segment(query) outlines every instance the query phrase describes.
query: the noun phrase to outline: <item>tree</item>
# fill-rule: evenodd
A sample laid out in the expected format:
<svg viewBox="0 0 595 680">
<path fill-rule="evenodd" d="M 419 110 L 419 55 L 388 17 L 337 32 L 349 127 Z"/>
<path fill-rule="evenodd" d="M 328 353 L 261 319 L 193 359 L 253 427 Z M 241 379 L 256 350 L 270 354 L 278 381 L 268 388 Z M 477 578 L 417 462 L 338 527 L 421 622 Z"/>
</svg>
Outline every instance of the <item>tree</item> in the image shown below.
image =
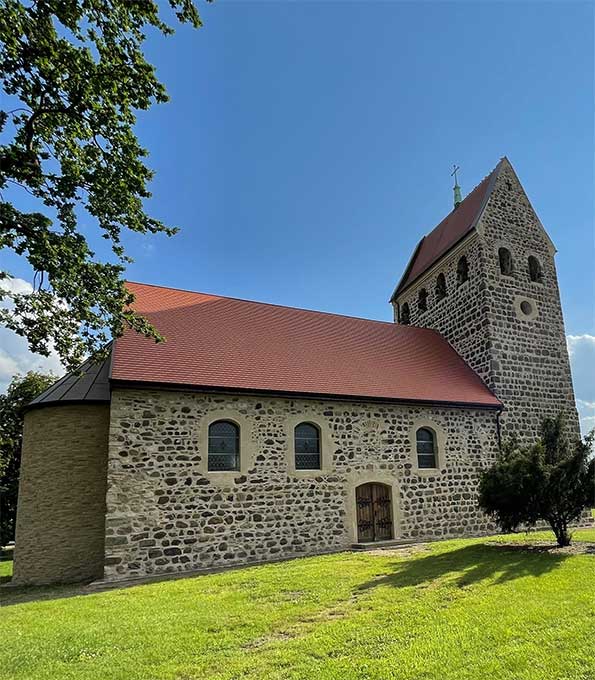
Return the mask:
<svg viewBox="0 0 595 680">
<path fill-rule="evenodd" d="M 11 292 L 5 282 L 10 273 L 0 270 L 0 300 L 6 300 L 0 311 L 0 322 L 27 339 L 31 350 L 47 357 L 53 345 L 69 369 L 79 364 L 86 353 L 96 353 L 112 335 L 119 336 L 127 326 L 159 342 L 162 338 L 149 322 L 128 307 L 134 298 L 125 287 L 123 272 L 128 259 L 122 244 L 123 231 L 172 235 L 177 231 L 146 214 L 143 201 L 150 196 L 147 186 L 153 174 L 143 161 L 146 154 L 133 131 L 138 111 L 168 100 L 166 92 L 142 50 L 148 29 L 168 36 L 174 30 L 159 17 L 158 4 L 153 0 L 37 0 L 33 1 L 3 0 L 0 6 L 0 79 L 8 106 L 0 112 L 0 131 L 7 142 L 0 146 L 0 248 L 10 249 L 27 260 L 35 275 L 33 293 Z M 168 0 L 177 20 L 197 28 L 202 24 L 193 0 Z M 87 239 L 89 232 L 103 236 L 114 254 L 103 260 L 96 258 Z M 24 198 L 37 205 L 39 211 L 24 211 L 16 205 Z"/>
<path fill-rule="evenodd" d="M 24 411 L 27 404 L 52 384 L 57 379 L 53 375 L 30 371 L 24 376 L 15 376 L 9 385 L 5 394 L 0 396 L 0 547 L 14 539 L 20 465 Z"/>
<path fill-rule="evenodd" d="M 499 460 L 481 476 L 479 491 L 479 505 L 488 514 L 492 516 L 504 532 L 514 531 L 521 525 L 534 526 L 539 521 L 545 521 L 550 525 L 560 546 L 569 545 L 571 540 L 570 524 L 578 519 L 586 508 L 595 505 L 595 459 L 590 459 L 595 430 L 583 441 L 578 440 L 571 446 L 566 438 L 563 418 L 561 414 L 555 419 L 545 419 L 542 425 L 540 440 L 530 447 L 521 447 L 514 439 L 504 446 Z"/>
</svg>

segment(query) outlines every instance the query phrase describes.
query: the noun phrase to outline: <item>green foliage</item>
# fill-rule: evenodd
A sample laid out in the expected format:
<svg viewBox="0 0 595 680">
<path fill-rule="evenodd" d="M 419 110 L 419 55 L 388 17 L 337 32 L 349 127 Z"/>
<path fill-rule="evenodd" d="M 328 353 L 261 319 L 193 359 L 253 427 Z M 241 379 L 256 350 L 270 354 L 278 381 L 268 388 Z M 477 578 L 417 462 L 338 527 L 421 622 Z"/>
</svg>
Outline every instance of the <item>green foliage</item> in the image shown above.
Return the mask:
<svg viewBox="0 0 595 680">
<path fill-rule="evenodd" d="M 6 394 L 0 396 L 0 547 L 14 539 L 19 473 L 20 467 L 23 421 L 25 406 L 51 385 L 57 379 L 53 375 L 30 371 L 24 376 L 15 376 L 8 387 Z"/>
<path fill-rule="evenodd" d="M 0 311 L 0 322 L 28 339 L 31 350 L 47 356 L 52 343 L 70 369 L 79 364 L 84 354 L 103 348 L 110 334 L 119 336 L 127 326 L 156 340 L 163 339 L 147 321 L 127 307 L 134 299 L 124 286 L 123 267 L 129 261 L 122 244 L 122 231 L 171 235 L 177 231 L 146 214 L 143 201 L 150 196 L 147 186 L 153 174 L 143 161 L 148 152 L 142 148 L 133 130 L 138 111 L 168 100 L 166 91 L 142 52 L 147 29 L 167 35 L 174 31 L 159 16 L 158 3 L 152 0 L 37 0 L 33 2 L 3 0 L 0 4 L 0 80 L 9 106 L 0 112 L 0 130 L 8 141 L 0 146 L 0 248 L 10 249 L 27 260 L 36 275 L 33 294 L 10 292 L 0 285 L 0 297 L 12 302 Z M 201 22 L 193 0 L 168 0 L 177 20 L 199 28 Z M 19 187 L 37 200 L 40 212 L 22 212 L 14 202 L 5 201 L 3 189 Z M 113 250 L 112 261 L 98 261 L 84 234 L 97 229 Z M 0 283 L 10 275 L 0 271 Z"/>
<path fill-rule="evenodd" d="M 580 517 L 584 509 L 593 505 L 595 498 L 595 461 L 589 458 L 595 433 L 591 433 L 584 442 L 578 441 L 571 447 L 564 433 L 564 420 L 560 414 L 556 419 L 544 419 L 540 440 L 532 446 L 522 448 L 513 440 L 504 446 L 500 458 L 496 464 L 482 474 L 479 490 L 479 504 L 485 512 L 492 516 L 503 531 L 514 531 L 521 525 L 533 526 L 539 521 L 545 521 L 551 526 L 559 545 L 568 545 L 572 539 L 568 529 L 569 525 Z"/>
</svg>

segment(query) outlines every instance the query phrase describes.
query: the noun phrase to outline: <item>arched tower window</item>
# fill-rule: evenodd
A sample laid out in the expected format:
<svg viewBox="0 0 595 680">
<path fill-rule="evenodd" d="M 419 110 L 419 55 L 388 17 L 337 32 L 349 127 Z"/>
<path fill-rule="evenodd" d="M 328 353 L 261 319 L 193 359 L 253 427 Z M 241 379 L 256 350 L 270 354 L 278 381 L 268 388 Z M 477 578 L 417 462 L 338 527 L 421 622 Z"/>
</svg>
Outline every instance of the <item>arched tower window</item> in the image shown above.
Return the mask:
<svg viewBox="0 0 595 680">
<path fill-rule="evenodd" d="M 459 260 L 457 266 L 457 282 L 459 286 L 469 279 L 468 262 L 466 257 L 462 256 Z"/>
<path fill-rule="evenodd" d="M 416 433 L 416 447 L 418 462 L 418 468 L 437 468 L 436 443 L 435 433 L 429 428 L 423 428 L 419 428 Z"/>
<path fill-rule="evenodd" d="M 427 300 L 428 294 L 426 288 L 421 288 L 418 294 L 418 309 L 421 313 L 427 311 Z"/>
<path fill-rule="evenodd" d="M 533 256 L 528 256 L 528 267 L 530 280 L 533 282 L 542 283 L 543 281 L 543 274 L 541 265 L 538 259 Z"/>
<path fill-rule="evenodd" d="M 499 262 L 501 275 L 512 276 L 514 272 L 513 259 L 511 253 L 508 249 L 504 247 L 500 247 L 498 251 Z"/>
<path fill-rule="evenodd" d="M 408 303 L 404 303 L 401 308 L 400 311 L 400 323 L 406 325 L 410 324 L 410 311 Z"/>
<path fill-rule="evenodd" d="M 294 430 L 295 470 L 316 470 L 321 468 L 320 441 L 320 432 L 317 426 L 310 423 L 299 423 Z"/>
<path fill-rule="evenodd" d="M 240 469 L 240 431 L 238 425 L 230 421 L 220 420 L 210 424 L 208 432 L 208 471 L 235 471 Z"/>
<path fill-rule="evenodd" d="M 435 292 L 437 300 L 441 300 L 446 297 L 447 293 L 445 274 L 441 273 L 437 275 L 436 283 Z"/>
</svg>

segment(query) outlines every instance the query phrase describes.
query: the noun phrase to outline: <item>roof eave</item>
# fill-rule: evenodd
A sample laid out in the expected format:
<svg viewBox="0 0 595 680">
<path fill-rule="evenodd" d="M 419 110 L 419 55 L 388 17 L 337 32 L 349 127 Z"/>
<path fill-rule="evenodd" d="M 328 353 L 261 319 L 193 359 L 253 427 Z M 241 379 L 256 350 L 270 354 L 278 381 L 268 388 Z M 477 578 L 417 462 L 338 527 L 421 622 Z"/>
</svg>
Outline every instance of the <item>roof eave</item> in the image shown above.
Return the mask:
<svg viewBox="0 0 595 680">
<path fill-rule="evenodd" d="M 464 241 L 477 232 L 475 225 L 455 242 L 429 266 L 422 271 L 404 287 L 400 290 L 397 288 L 391 299 L 391 302 L 395 301 L 398 297 L 408 290 L 434 267 L 438 265 L 441 261 L 459 247 Z"/>
<path fill-rule="evenodd" d="M 109 405 L 111 400 L 112 399 L 73 399 L 71 400 L 45 401 L 27 404 L 22 411 L 25 413 L 43 408 L 52 407 L 56 407 L 89 405 L 93 406 L 100 405 Z"/>
<path fill-rule="evenodd" d="M 206 385 L 144 381 L 136 381 L 110 378 L 111 388 L 148 389 L 199 392 L 223 394 L 247 394 L 255 396 L 275 396 L 287 398 L 324 399 L 336 401 L 359 401 L 364 402 L 409 404 L 414 405 L 435 405 L 471 409 L 503 410 L 504 406 L 502 402 L 492 403 L 460 401 L 388 397 L 350 394 L 323 393 L 275 390 L 260 388 L 225 387 Z"/>
<path fill-rule="evenodd" d="M 411 256 L 404 272 L 396 286 L 393 292 L 389 301 L 391 304 L 395 300 L 397 296 L 400 291 L 401 286 L 406 279 L 414 263 L 418 253 L 426 237 L 424 236 L 418 243 Z"/>
</svg>

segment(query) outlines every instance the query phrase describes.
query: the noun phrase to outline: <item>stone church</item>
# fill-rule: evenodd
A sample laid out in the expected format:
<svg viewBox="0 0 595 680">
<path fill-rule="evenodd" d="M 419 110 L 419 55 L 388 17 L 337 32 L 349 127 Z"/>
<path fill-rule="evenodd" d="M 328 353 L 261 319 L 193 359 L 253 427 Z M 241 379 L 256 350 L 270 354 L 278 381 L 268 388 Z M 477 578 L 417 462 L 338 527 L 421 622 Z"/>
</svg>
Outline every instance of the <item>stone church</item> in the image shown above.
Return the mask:
<svg viewBox="0 0 595 680">
<path fill-rule="evenodd" d="M 114 580 L 199 570 L 343 550 L 357 544 L 481 535 L 496 529 L 476 506 L 478 474 L 496 459 L 502 439 L 514 433 L 527 443 L 536 439 L 542 418 L 564 412 L 571 432 L 579 433 L 554 258 L 555 248 L 530 203 L 509 161 L 505 158 L 463 201 L 455 185 L 455 208 L 420 241 L 389 301 L 394 309 L 394 324 L 130 282 L 136 306 L 167 339 L 159 345 L 131 332 L 113 342 L 110 359 L 64 377 L 30 404 L 25 420 L 14 571 L 15 584 L 101 579 Z"/>
</svg>

